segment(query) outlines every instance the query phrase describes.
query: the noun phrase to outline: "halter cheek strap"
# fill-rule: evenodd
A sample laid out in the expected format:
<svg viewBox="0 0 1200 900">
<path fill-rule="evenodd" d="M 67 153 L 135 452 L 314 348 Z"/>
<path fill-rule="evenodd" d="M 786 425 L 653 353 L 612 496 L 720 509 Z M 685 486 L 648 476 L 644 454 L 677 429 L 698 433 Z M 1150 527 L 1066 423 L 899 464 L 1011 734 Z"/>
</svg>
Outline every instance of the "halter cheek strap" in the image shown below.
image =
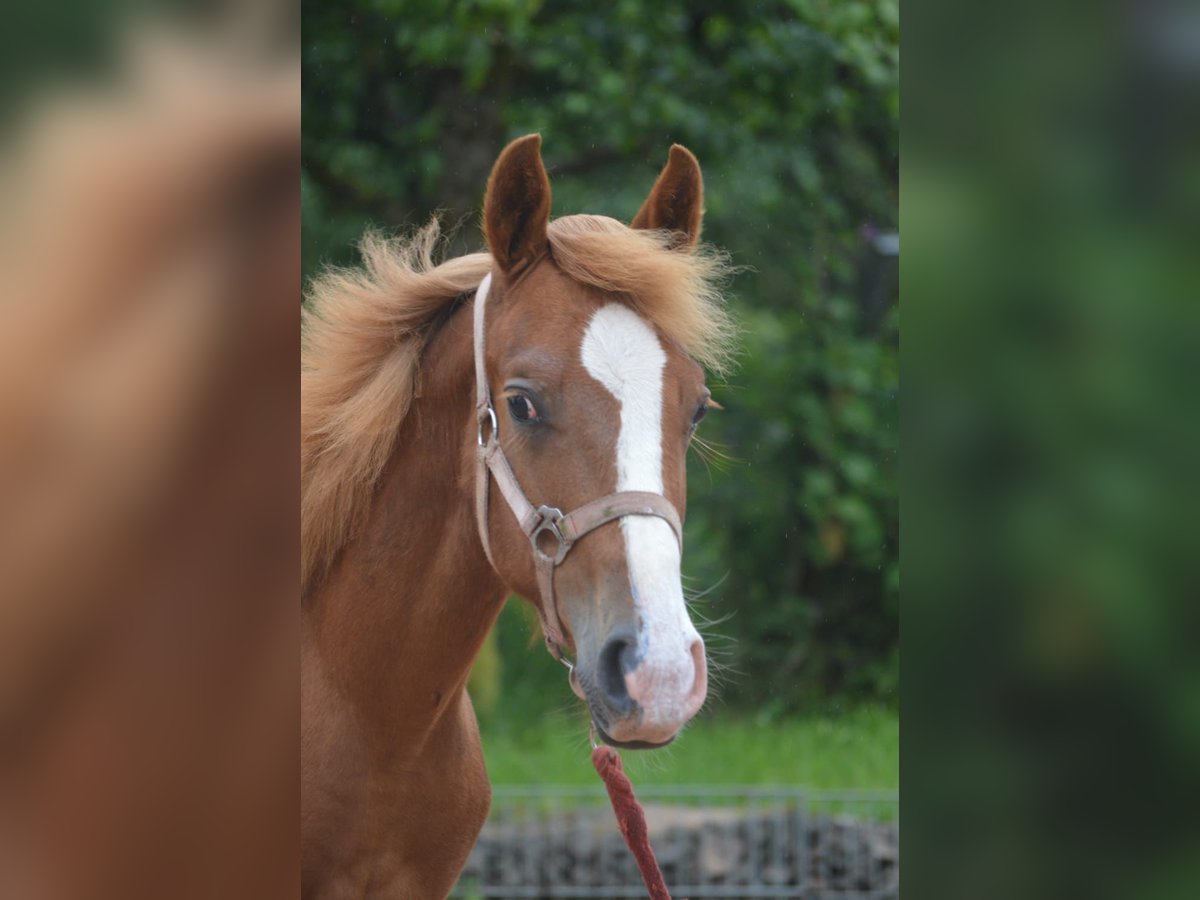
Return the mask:
<svg viewBox="0 0 1200 900">
<path fill-rule="evenodd" d="M 554 573 L 575 543 L 588 533 L 605 524 L 629 515 L 655 516 L 668 522 L 682 549 L 682 524 L 676 508 L 661 494 L 635 491 L 617 492 L 592 501 L 564 515 L 558 508 L 545 505 L 534 507 L 523 491 L 499 443 L 497 416 L 492 401 L 485 370 L 485 310 L 492 277 L 489 272 L 476 292 L 474 315 L 474 349 L 476 392 L 476 414 L 478 429 L 476 475 L 476 518 L 481 541 L 489 562 L 496 568 L 490 545 L 489 497 L 491 479 L 495 481 L 523 532 L 529 537 L 536 570 L 540 596 L 537 607 L 547 647 L 551 654 L 570 667 L 562 652 L 564 639 L 554 594 Z"/>
</svg>

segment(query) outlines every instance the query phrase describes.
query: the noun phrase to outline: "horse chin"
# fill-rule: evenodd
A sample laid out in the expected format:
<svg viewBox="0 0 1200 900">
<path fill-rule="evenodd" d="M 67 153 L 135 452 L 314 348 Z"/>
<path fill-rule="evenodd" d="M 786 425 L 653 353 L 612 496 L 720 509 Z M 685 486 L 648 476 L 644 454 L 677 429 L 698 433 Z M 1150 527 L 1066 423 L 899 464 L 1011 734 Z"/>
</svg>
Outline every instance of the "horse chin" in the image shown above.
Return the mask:
<svg viewBox="0 0 1200 900">
<path fill-rule="evenodd" d="M 656 742 L 641 740 L 618 740 L 609 735 L 605 729 L 600 723 L 607 718 L 588 695 L 588 688 L 579 680 L 578 669 L 572 668 L 568 679 L 572 690 L 587 705 L 591 715 L 592 727 L 595 733 L 605 744 L 619 749 L 642 750 L 652 750 L 667 746 L 674 741 L 678 733 L 660 742 Z"/>
<path fill-rule="evenodd" d="M 593 726 L 600 739 L 606 744 L 615 748 L 633 750 L 650 750 L 662 748 L 672 743 L 677 735 L 671 737 L 664 741 L 656 743 L 645 741 L 618 741 L 609 736 L 593 717 Z"/>
</svg>

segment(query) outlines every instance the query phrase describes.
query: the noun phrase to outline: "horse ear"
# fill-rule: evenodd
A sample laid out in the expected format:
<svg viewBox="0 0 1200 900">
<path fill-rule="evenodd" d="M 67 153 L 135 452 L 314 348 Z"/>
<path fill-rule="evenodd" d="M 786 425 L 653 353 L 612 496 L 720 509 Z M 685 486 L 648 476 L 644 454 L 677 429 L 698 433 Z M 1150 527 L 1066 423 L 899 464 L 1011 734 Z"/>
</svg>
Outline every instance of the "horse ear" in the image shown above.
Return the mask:
<svg viewBox="0 0 1200 900">
<path fill-rule="evenodd" d="M 668 162 L 658 177 L 648 197 L 631 223 L 634 229 L 663 229 L 677 232 L 679 236 L 678 247 L 692 249 L 699 239 L 703 212 L 703 183 L 699 163 L 693 154 L 682 145 L 674 144 L 671 148 Z"/>
<path fill-rule="evenodd" d="M 488 248 L 503 272 L 510 273 L 536 260 L 548 245 L 547 232 L 551 202 L 550 184 L 540 155 L 541 138 L 539 134 L 531 134 L 513 141 L 500 154 L 489 177 L 484 205 L 484 231 Z"/>
</svg>

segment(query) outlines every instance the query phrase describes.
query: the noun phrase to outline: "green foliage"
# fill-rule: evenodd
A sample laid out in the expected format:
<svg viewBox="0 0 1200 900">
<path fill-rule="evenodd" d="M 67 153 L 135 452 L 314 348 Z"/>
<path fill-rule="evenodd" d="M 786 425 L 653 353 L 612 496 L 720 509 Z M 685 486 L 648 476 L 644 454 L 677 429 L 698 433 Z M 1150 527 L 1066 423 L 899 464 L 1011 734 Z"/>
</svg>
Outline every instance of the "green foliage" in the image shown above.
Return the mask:
<svg viewBox="0 0 1200 900">
<path fill-rule="evenodd" d="M 862 227 L 897 228 L 899 6 L 891 0 L 782 0 L 750 3 L 618 0 L 608 4 L 527 0 L 364 0 L 304 2 L 304 265 L 310 275 L 322 262 L 351 262 L 354 241 L 365 225 L 412 226 L 440 209 L 446 222 L 475 221 L 490 165 L 507 139 L 541 130 L 558 213 L 588 211 L 628 219 L 638 208 L 674 140 L 695 151 L 705 170 L 707 213 L 705 238 L 729 250 L 744 270 L 731 285 L 730 300 L 745 332 L 740 367 L 728 385 L 712 385 L 726 411 L 710 416 L 701 433 L 733 458 L 725 465 L 693 466 L 687 531 L 689 586 L 719 585 L 696 608 L 702 616 L 731 618 L 709 630 L 717 660 L 727 664 L 722 695 L 728 704 L 778 714 L 844 695 L 892 698 L 898 675 L 897 316 L 893 272 L 863 243 Z M 547 673 L 516 658 L 537 655 L 509 612 L 498 637 L 506 681 L 501 707 Z M 479 248 L 477 228 L 463 227 L 453 251 Z"/>
<path fill-rule="evenodd" d="M 838 693 L 894 697 L 898 665 L 898 516 L 896 486 L 898 443 L 896 397 L 898 370 L 894 312 L 885 323 L 885 337 L 857 334 L 854 306 L 842 297 L 797 297 L 795 309 L 755 311 L 744 317 L 746 350 L 735 388 L 715 391 L 727 410 L 706 423 L 706 432 L 735 458 L 727 463 L 692 461 L 692 495 L 705 498 L 689 514 L 687 556 L 698 587 L 718 583 L 707 616 L 728 618 L 711 631 L 735 639 L 729 663 L 736 673 L 726 684 L 729 702 L 754 701 L 778 711 Z"/>
</svg>

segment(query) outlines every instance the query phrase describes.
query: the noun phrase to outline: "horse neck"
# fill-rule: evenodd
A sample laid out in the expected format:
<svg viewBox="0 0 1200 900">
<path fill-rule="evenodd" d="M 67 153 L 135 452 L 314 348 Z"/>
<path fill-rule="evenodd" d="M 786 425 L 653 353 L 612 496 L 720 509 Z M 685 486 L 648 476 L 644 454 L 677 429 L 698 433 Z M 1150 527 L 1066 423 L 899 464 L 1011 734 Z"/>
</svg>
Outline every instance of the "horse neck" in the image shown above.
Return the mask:
<svg viewBox="0 0 1200 900">
<path fill-rule="evenodd" d="M 485 557 L 476 529 L 474 506 L 473 360 L 470 305 L 459 308 L 435 334 L 425 352 L 419 395 L 413 402 L 362 531 L 344 550 L 321 588 L 308 605 L 309 630 L 326 677 L 338 693 L 355 708 L 357 722 L 388 752 L 401 752 L 419 745 L 447 710 L 455 707 L 475 658 L 502 605 L 505 590 Z"/>
</svg>

